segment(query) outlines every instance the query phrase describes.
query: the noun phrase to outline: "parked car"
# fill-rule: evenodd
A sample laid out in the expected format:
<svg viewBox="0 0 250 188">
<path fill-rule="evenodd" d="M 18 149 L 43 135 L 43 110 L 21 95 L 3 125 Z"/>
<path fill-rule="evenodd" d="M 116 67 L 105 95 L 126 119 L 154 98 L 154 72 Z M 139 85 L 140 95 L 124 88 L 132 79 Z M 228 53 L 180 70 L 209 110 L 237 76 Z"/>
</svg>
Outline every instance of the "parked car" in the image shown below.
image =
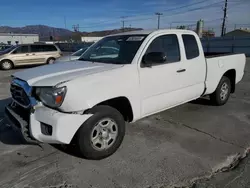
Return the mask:
<svg viewBox="0 0 250 188">
<path fill-rule="evenodd" d="M 2 44 L 0 44 L 0 52 L 5 50 L 11 47 L 12 47 L 12 45 Z"/>
<path fill-rule="evenodd" d="M 56 61 L 58 62 L 62 62 L 69 61 L 78 60 L 83 53 L 89 48 L 87 47 L 83 48 L 82 48 L 75 52 L 70 55 L 63 56 L 57 59 Z"/>
<path fill-rule="evenodd" d="M 6 116 L 16 125 L 20 128 L 25 139 L 29 142 L 38 142 L 64 144 L 75 144 L 83 157 L 91 159 L 101 159 L 109 156 L 117 150 L 122 142 L 125 134 L 125 122 L 134 122 L 148 116 L 199 98 L 209 94 L 212 103 L 216 105 L 223 105 L 228 101 L 230 94 L 235 92 L 236 84 L 243 78 L 246 59 L 245 54 L 205 56 L 199 37 L 194 32 L 183 30 L 159 30 L 151 32 L 142 30 L 105 37 L 93 45 L 83 54 L 79 60 L 69 63 L 61 63 L 29 69 L 14 74 L 11 86 L 12 101 L 6 108 Z M 112 53 L 98 56 L 98 50 L 106 46 L 117 48 L 116 54 Z"/>
<path fill-rule="evenodd" d="M 0 52 L 0 68 L 4 70 L 8 70 L 13 68 L 17 66 L 26 65 L 48 64 L 52 64 L 56 59 L 57 58 L 59 58 L 62 54 L 60 50 L 56 45 L 50 44 L 25 44 L 21 45 L 17 45 Z"/>
</svg>

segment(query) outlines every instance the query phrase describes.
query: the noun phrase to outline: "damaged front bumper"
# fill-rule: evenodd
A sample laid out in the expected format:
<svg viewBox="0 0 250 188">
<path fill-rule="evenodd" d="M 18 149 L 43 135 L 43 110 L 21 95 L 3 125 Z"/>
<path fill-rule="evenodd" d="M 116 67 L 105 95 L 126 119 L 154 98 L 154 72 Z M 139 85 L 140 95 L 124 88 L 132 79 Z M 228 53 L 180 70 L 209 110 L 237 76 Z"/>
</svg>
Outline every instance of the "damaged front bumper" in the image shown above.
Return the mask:
<svg viewBox="0 0 250 188">
<path fill-rule="evenodd" d="M 5 113 L 7 117 L 13 125 L 21 130 L 23 136 L 26 141 L 30 143 L 34 143 L 41 142 L 45 143 L 64 144 L 69 144 L 77 131 L 80 127 L 88 118 L 92 116 L 92 114 L 81 114 L 63 113 L 49 108 L 44 106 L 35 106 L 31 109 L 24 109 L 14 102 L 13 102 L 5 108 Z"/>
</svg>

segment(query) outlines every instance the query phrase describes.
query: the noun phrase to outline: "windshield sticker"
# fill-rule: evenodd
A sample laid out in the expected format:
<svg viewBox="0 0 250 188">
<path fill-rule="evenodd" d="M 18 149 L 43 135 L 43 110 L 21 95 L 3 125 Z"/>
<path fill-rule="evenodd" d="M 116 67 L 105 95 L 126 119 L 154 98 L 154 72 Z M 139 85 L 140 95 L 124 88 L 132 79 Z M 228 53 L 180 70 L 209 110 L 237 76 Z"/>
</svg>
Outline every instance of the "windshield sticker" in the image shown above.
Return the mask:
<svg viewBox="0 0 250 188">
<path fill-rule="evenodd" d="M 131 37 L 130 37 L 126 40 L 129 41 L 140 41 L 144 39 L 144 36 L 133 36 Z"/>
</svg>

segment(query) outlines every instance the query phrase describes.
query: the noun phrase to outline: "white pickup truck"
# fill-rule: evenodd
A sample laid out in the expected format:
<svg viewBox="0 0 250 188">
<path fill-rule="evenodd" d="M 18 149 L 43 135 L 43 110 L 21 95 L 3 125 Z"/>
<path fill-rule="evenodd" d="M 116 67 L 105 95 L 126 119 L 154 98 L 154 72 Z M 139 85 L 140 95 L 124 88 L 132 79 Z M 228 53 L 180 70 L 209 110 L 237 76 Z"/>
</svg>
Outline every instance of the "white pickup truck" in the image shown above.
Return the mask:
<svg viewBox="0 0 250 188">
<path fill-rule="evenodd" d="M 114 35 L 105 37 L 90 47 L 81 57 L 78 61 L 65 62 L 29 69 L 13 74 L 11 85 L 12 102 L 5 109 L 6 115 L 16 126 L 20 128 L 25 139 L 29 142 L 39 141 L 44 143 L 69 144 L 73 143 L 78 146 L 80 154 L 85 158 L 94 159 L 100 159 L 110 156 L 118 149 L 125 135 L 125 122 L 134 122 L 145 117 L 193 100 L 206 95 L 210 96 L 211 101 L 216 105 L 222 105 L 226 103 L 231 93 L 235 92 L 235 85 L 243 78 L 246 58 L 244 54 L 213 56 L 206 58 L 199 38 L 193 31 L 179 30 L 168 30 L 146 31 L 142 30 Z"/>
</svg>

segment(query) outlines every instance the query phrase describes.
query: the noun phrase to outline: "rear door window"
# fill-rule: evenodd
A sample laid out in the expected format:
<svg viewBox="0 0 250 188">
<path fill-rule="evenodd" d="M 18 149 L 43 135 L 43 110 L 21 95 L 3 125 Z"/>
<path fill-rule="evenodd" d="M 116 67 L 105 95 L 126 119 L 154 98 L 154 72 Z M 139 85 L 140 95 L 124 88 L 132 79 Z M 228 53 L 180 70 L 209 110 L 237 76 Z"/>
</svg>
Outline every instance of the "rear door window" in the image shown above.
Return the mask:
<svg viewBox="0 0 250 188">
<path fill-rule="evenodd" d="M 199 50 L 198 46 L 197 41 L 194 35 L 182 35 L 182 37 L 184 44 L 185 49 L 186 57 L 188 60 L 195 58 L 199 56 Z"/>
<path fill-rule="evenodd" d="M 57 48 L 53 45 L 31 45 L 31 52 L 48 52 L 57 51 Z"/>
<path fill-rule="evenodd" d="M 43 46 L 41 45 L 31 45 L 31 52 L 43 52 Z"/>
</svg>

